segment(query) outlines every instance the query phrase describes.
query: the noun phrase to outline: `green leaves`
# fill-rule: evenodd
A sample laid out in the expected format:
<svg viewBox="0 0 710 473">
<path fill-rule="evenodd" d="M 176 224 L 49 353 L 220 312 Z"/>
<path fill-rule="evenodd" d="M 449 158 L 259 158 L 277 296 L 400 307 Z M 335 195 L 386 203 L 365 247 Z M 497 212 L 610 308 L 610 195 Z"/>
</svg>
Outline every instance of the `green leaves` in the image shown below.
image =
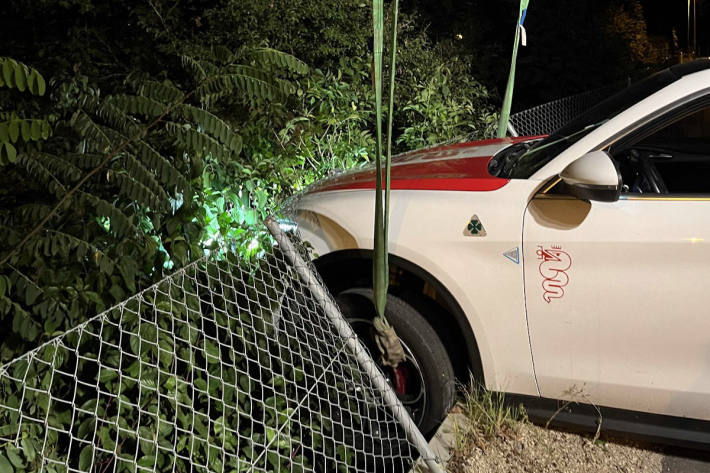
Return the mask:
<svg viewBox="0 0 710 473">
<path fill-rule="evenodd" d="M 213 138 L 195 129 L 188 125 L 180 125 L 173 122 L 166 124 L 166 129 L 170 135 L 174 136 L 187 150 L 199 156 L 211 155 L 222 162 L 227 162 L 240 153 L 242 144 L 241 139 L 238 135 L 232 134 L 230 141 L 226 147 Z"/>
<path fill-rule="evenodd" d="M 80 192 L 77 200 L 83 205 L 92 207 L 97 215 L 109 218 L 109 228 L 120 238 L 136 232 L 136 229 L 131 218 L 127 217 L 124 213 L 109 202 L 91 194 Z"/>
<path fill-rule="evenodd" d="M 190 56 L 182 55 L 180 58 L 184 68 L 191 72 L 195 80 L 198 82 L 206 78 L 207 77 L 207 73 L 204 68 L 200 61 Z"/>
<path fill-rule="evenodd" d="M 307 74 L 309 70 L 308 66 L 302 61 L 298 59 L 294 56 L 271 48 L 258 48 L 251 53 L 251 57 L 255 59 L 257 63 L 272 65 L 301 75 Z"/>
<path fill-rule="evenodd" d="M 154 101 L 160 102 L 164 105 L 180 103 L 184 100 L 185 94 L 175 86 L 168 82 L 148 81 L 141 82 L 138 88 L 138 94 L 143 97 L 146 97 Z"/>
<path fill-rule="evenodd" d="M 169 197 L 167 193 L 154 177 L 153 172 L 143 165 L 139 159 L 129 153 L 124 154 L 125 164 L 125 169 L 129 175 L 151 193 L 155 201 L 153 208 L 167 208 L 169 201 Z"/>
<path fill-rule="evenodd" d="M 21 455 L 20 450 L 13 446 L 7 446 L 5 452 L 10 463 L 17 469 L 21 469 L 25 467 L 25 463 Z"/>
<path fill-rule="evenodd" d="M 125 86 L 101 93 L 82 77 L 57 84 L 51 101 L 35 101 L 23 110 L 47 109 L 49 118 L 24 116 L 19 109 L 0 114 L 0 164 L 5 166 L 0 175 L 0 258 L 13 251 L 9 261 L 18 272 L 0 266 L 0 320 L 12 328 L 1 338 L 0 361 L 5 361 L 149 284 L 170 269 L 180 267 L 203 254 L 202 239 L 207 221 L 204 185 L 211 180 L 203 176 L 204 169 L 235 186 L 228 198 L 240 201 L 238 210 L 225 201 L 214 223 L 226 230 L 223 237 L 245 242 L 245 254 L 252 258 L 259 253 L 263 234 L 256 241 L 243 230 L 265 217 L 270 193 L 277 189 L 261 176 L 278 173 L 278 161 L 253 165 L 243 158 L 245 106 L 266 107 L 269 100 L 285 97 L 296 89 L 289 78 L 307 71 L 306 65 L 291 56 L 266 48 L 244 48 L 233 52 L 223 48 L 209 48 L 197 58 L 183 58 L 184 67 L 197 79 L 193 84 L 181 73 L 180 81 L 162 80 L 136 72 L 129 77 Z M 33 69 L 3 58 L 0 75 L 8 96 L 45 91 L 46 86 Z M 41 229 L 18 248 L 19 241 L 49 216 Z M 164 349 L 157 360 L 162 367 L 175 362 Z M 119 381 L 110 372 L 100 373 L 105 384 L 112 386 Z M 210 351 L 208 365 L 214 365 L 215 354 Z M 182 381 L 172 379 L 177 390 Z M 243 195 L 237 188 L 244 182 Z"/>
<path fill-rule="evenodd" d="M 93 445 L 86 445 L 81 451 L 79 458 L 79 470 L 88 472 L 90 470 L 93 458 Z"/>
<path fill-rule="evenodd" d="M 20 139 L 25 142 L 46 140 L 51 135 L 51 128 L 47 121 L 42 119 L 25 119 L 17 118 L 14 114 L 10 120 L 0 121 L 0 143 L 17 143 Z"/>
<path fill-rule="evenodd" d="M 148 209 L 158 210 L 163 209 L 170 204 L 166 201 L 161 199 L 147 186 L 135 179 L 130 175 L 126 173 L 117 173 L 111 178 L 115 181 L 123 195 L 134 202 L 138 203 Z"/>
<path fill-rule="evenodd" d="M 149 97 L 141 96 L 121 95 L 108 98 L 107 101 L 117 108 L 125 113 L 133 115 L 139 115 L 150 118 L 155 118 L 161 115 L 166 109 L 166 103 L 155 100 Z M 182 97 L 178 94 L 172 93 L 167 98 L 168 101 L 179 101 Z M 170 92 L 175 92 L 176 90 L 171 89 Z"/>
<path fill-rule="evenodd" d="M 61 256 L 64 260 L 73 256 L 77 262 L 84 263 L 92 263 L 99 267 L 101 271 L 107 274 L 111 274 L 116 263 L 103 251 L 91 243 L 73 235 L 57 230 L 47 230 L 26 243 L 27 247 L 32 249 L 34 253 L 48 257 Z M 26 303 L 31 306 L 34 300 L 27 300 Z"/>
<path fill-rule="evenodd" d="M 277 99 L 285 98 L 296 90 L 293 84 L 281 76 L 285 74 L 303 75 L 309 71 L 306 64 L 289 54 L 269 48 L 257 48 L 234 52 L 222 46 L 217 46 L 203 52 L 203 57 L 182 55 L 182 65 L 192 74 L 196 85 L 195 94 L 203 106 L 211 106 L 221 99 L 226 98 L 237 101 L 263 103 Z"/>
<path fill-rule="evenodd" d="M 7 164 L 15 163 L 17 160 L 17 149 L 13 145 L 8 142 L 0 142 L 0 167 L 1 167 Z"/>
<path fill-rule="evenodd" d="M 241 137 L 233 131 L 231 126 L 213 114 L 206 110 L 190 105 L 184 104 L 180 109 L 182 117 L 196 124 L 199 129 L 211 135 L 229 148 L 238 154 L 241 150 Z"/>
<path fill-rule="evenodd" d="M 467 80 L 465 94 L 452 92 L 451 84 L 454 79 L 454 73 L 448 68 L 440 65 L 429 77 L 416 84 L 416 93 L 401 109 L 403 121 L 408 124 L 397 139 L 397 143 L 402 145 L 407 149 L 416 149 L 444 142 L 450 142 L 494 135 L 498 120 L 496 112 L 488 102 L 489 97 L 485 87 L 473 80 Z"/>
<path fill-rule="evenodd" d="M 82 174 L 81 170 L 72 163 L 66 161 L 61 157 L 43 153 L 31 151 L 21 155 L 19 159 L 20 163 L 31 172 L 42 176 L 44 182 L 48 183 L 52 182 L 56 183 L 59 187 L 64 188 L 64 183 L 57 178 L 61 178 L 69 183 L 75 182 L 80 178 Z"/>
<path fill-rule="evenodd" d="M 141 140 L 133 144 L 131 147 L 137 158 L 148 168 L 154 171 L 164 185 L 170 188 L 175 188 L 179 193 L 189 187 L 189 183 L 185 177 L 174 165 L 170 160 L 162 155 L 146 142 Z"/>
<path fill-rule="evenodd" d="M 0 87 L 5 87 L 14 88 L 22 92 L 27 91 L 34 95 L 41 96 L 45 94 L 46 88 L 45 80 L 37 70 L 13 59 L 5 57 L 0 57 Z"/>
<path fill-rule="evenodd" d="M 14 469 L 12 465 L 8 459 L 4 454 L 0 453 L 0 473 L 14 473 Z"/>
<path fill-rule="evenodd" d="M 23 339 L 31 342 L 37 339 L 42 332 L 42 327 L 32 319 L 32 317 L 17 304 L 13 304 L 14 308 L 14 313 L 12 325 L 12 330 Z"/>
<path fill-rule="evenodd" d="M 233 73 L 220 75 L 206 79 L 196 90 L 196 94 L 202 103 L 210 104 L 224 97 L 234 94 L 241 94 L 246 96 L 250 99 L 264 100 L 270 100 L 280 93 L 280 89 L 273 83 L 251 75 L 243 73 Z"/>
<path fill-rule="evenodd" d="M 0 114 L 0 167 L 15 163 L 18 155 L 18 150 L 17 146 L 20 141 L 27 143 L 45 140 L 51 135 L 51 128 L 48 122 L 43 119 L 22 118 L 14 112 Z M 35 95 L 44 95 L 46 88 L 45 81 L 38 71 L 12 59 L 0 56 L 0 87 L 13 88 L 21 92 L 28 92 Z"/>
<path fill-rule="evenodd" d="M 29 154 L 29 153 L 18 156 L 17 162 L 40 182 L 44 184 L 49 192 L 50 192 L 59 199 L 66 191 L 66 187 L 62 181 L 58 179 L 48 167 L 40 154 Z"/>
<path fill-rule="evenodd" d="M 22 451 L 25 457 L 29 462 L 33 462 L 37 455 L 37 451 L 34 439 L 27 438 L 23 438 L 20 442 L 21 448 L 22 446 Z"/>
</svg>

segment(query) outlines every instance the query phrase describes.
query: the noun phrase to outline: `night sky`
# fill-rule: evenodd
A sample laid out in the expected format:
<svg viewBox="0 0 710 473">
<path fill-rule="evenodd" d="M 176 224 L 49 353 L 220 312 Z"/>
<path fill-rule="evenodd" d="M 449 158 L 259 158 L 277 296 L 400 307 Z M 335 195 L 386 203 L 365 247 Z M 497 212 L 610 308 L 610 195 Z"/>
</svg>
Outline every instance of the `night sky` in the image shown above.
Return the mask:
<svg viewBox="0 0 710 473">
<path fill-rule="evenodd" d="M 687 39 L 688 7 L 688 0 L 642 0 L 645 14 L 647 21 L 649 34 L 670 37 L 675 27 L 678 39 L 678 46 L 683 49 L 688 49 Z M 710 21 L 710 0 L 696 0 L 697 30 L 698 54 L 704 56 L 710 56 L 710 37 L 707 32 Z M 691 46 L 693 40 L 691 23 L 690 38 Z M 692 16 L 692 0 L 690 0 Z"/>
<path fill-rule="evenodd" d="M 522 109 L 562 97 L 622 82 L 638 80 L 657 70 L 685 58 L 693 48 L 693 22 L 688 36 L 688 0 L 640 0 L 649 36 L 654 45 L 669 44 L 667 60 L 657 64 L 649 63 L 632 71 L 628 71 L 629 60 L 617 56 L 623 53 L 619 45 L 610 44 L 610 38 L 602 36 L 604 31 L 603 10 L 613 4 L 631 6 L 626 0 L 530 0 L 529 10 L 525 24 L 528 36 L 528 47 L 520 49 L 517 74 L 515 109 Z M 450 38 L 459 33 L 463 34 L 461 54 L 470 53 L 481 59 L 480 66 L 474 69 L 473 75 L 493 90 L 504 91 L 509 69 L 510 45 L 519 0 L 409 0 L 401 3 L 403 10 L 415 4 L 431 25 L 430 34 L 438 40 Z M 697 56 L 710 56 L 710 0 L 690 0 L 697 13 Z"/>
</svg>

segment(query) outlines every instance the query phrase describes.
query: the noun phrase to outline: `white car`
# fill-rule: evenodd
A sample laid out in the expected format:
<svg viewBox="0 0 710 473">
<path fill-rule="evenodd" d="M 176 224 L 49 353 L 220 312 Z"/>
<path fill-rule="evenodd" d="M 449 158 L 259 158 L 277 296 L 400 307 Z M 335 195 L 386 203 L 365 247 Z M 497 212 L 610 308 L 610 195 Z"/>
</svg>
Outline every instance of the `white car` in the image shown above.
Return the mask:
<svg viewBox="0 0 710 473">
<path fill-rule="evenodd" d="M 604 430 L 710 448 L 710 87 L 710 61 L 697 61 L 664 70 L 618 93 L 548 137 L 509 138 L 439 147 L 405 154 L 393 159 L 390 228 L 391 293 L 387 312 L 405 345 L 409 361 L 387 374 L 424 432 L 434 429 L 454 400 L 456 379 L 466 380 L 469 370 L 488 389 L 510 394 L 512 399 L 525 401 L 531 418 L 550 418 L 562 401 L 571 401 L 572 412 L 558 413 L 556 421 L 595 428 L 600 420 Z M 303 238 L 313 246 L 319 272 L 364 341 L 370 342 L 374 192 L 374 166 L 329 178 L 300 198 L 294 219 Z"/>
</svg>

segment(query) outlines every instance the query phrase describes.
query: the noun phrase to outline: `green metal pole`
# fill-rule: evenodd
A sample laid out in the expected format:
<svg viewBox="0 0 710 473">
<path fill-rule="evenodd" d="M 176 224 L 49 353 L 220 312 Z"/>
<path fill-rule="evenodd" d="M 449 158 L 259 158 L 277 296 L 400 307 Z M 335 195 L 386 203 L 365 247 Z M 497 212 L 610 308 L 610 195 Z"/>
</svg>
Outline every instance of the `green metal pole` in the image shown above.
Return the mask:
<svg viewBox="0 0 710 473">
<path fill-rule="evenodd" d="M 520 36 L 523 29 L 523 24 L 527 11 L 529 0 L 521 0 L 520 5 L 518 20 L 516 27 L 515 38 L 511 62 L 511 66 L 502 108 L 498 124 L 497 137 L 502 138 L 506 136 L 512 102 L 515 78 L 518 50 L 520 42 Z"/>
<path fill-rule="evenodd" d="M 394 9 L 393 32 L 391 61 L 390 80 L 390 90 L 388 118 L 387 145 L 385 187 L 384 231 L 384 251 L 385 267 L 387 270 L 387 288 L 389 282 L 388 251 L 390 196 L 391 161 L 392 153 L 393 123 L 394 100 L 396 64 L 398 12 L 399 0 L 394 0 Z"/>
<path fill-rule="evenodd" d="M 377 131 L 376 156 L 376 182 L 374 236 L 373 282 L 374 304 L 378 315 L 374 321 L 377 342 L 381 352 L 384 364 L 395 367 L 404 359 L 404 350 L 393 328 L 387 321 L 385 313 L 389 280 L 388 249 L 390 186 L 393 125 L 394 95 L 396 64 L 398 12 L 398 0 L 394 0 L 393 6 L 394 10 L 390 88 L 387 139 L 388 139 L 384 170 L 384 201 L 383 203 L 382 128 L 382 79 L 383 33 L 383 0 L 373 0 L 374 62 Z"/>
<path fill-rule="evenodd" d="M 380 317 L 384 319 L 384 314 L 389 278 L 387 260 L 387 251 L 385 247 L 382 182 L 382 75 L 383 39 L 383 0 L 373 0 L 373 24 L 374 42 L 373 46 L 376 108 L 376 171 L 374 241 L 373 286 L 375 307 Z"/>
</svg>

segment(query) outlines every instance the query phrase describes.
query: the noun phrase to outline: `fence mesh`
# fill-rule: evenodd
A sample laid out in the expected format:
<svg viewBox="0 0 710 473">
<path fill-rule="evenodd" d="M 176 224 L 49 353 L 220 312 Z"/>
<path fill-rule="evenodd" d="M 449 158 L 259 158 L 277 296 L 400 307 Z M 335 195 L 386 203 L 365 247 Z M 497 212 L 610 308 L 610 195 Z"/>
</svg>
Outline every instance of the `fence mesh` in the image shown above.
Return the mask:
<svg viewBox="0 0 710 473">
<path fill-rule="evenodd" d="M 547 135 L 551 134 L 601 101 L 609 97 L 622 88 L 622 83 L 612 86 L 601 88 L 556 100 L 513 114 L 510 118 L 510 123 L 517 136 L 526 136 Z"/>
<path fill-rule="evenodd" d="M 93 472 L 195 472 L 408 471 L 419 454 L 370 375 L 366 374 L 325 312 L 323 306 L 278 247 L 273 247 L 255 263 L 202 258 L 155 285 L 0 368 L 0 471 Z"/>
</svg>

